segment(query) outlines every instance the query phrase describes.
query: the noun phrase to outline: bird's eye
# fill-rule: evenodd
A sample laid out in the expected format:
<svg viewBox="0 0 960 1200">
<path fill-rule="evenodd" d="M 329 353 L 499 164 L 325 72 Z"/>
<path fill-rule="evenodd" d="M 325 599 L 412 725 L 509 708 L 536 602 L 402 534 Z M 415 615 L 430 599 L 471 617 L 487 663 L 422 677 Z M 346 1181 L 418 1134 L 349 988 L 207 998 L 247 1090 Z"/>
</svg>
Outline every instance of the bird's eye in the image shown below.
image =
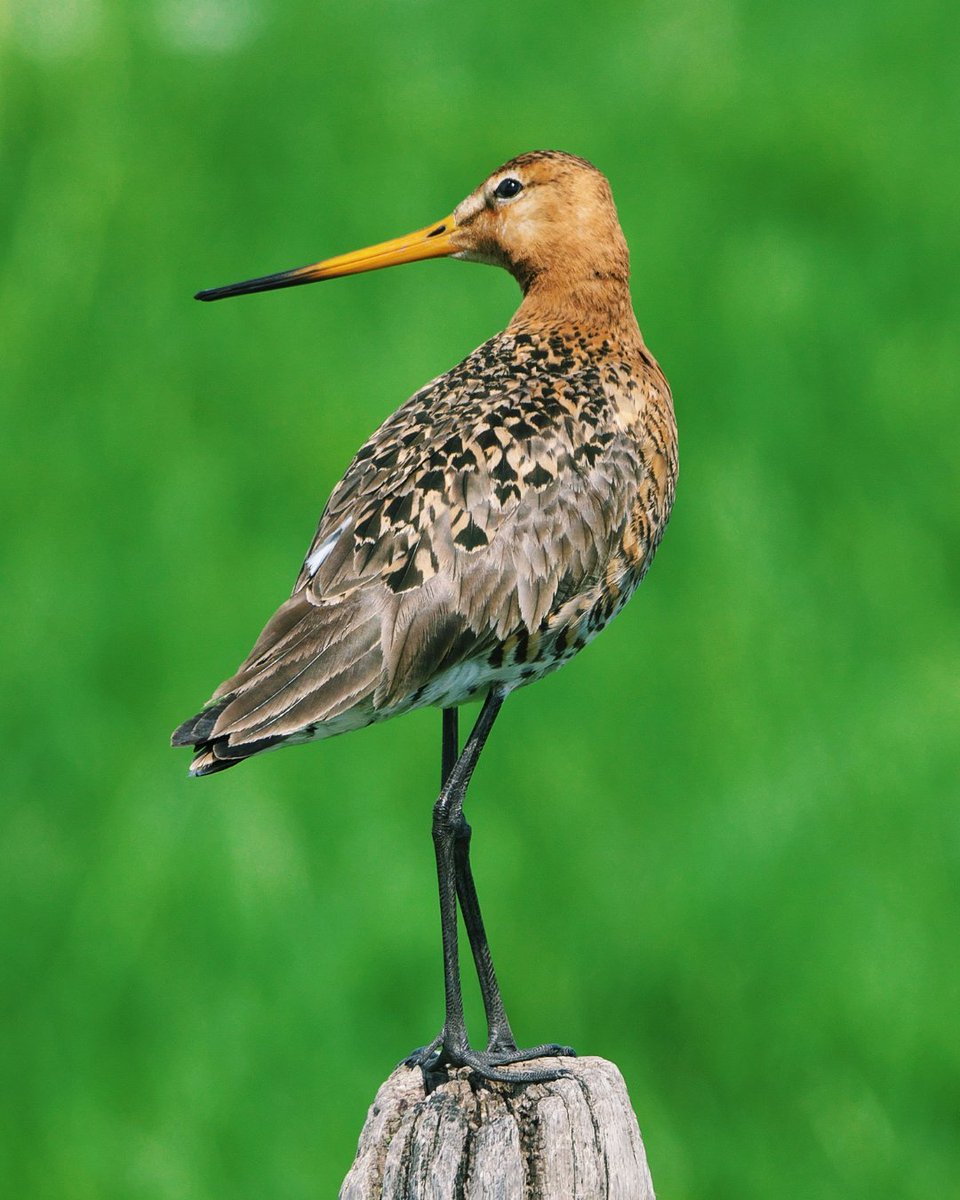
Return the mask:
<svg viewBox="0 0 960 1200">
<path fill-rule="evenodd" d="M 494 191 L 494 195 L 499 199 L 504 200 L 509 199 L 517 195 L 523 188 L 523 184 L 517 179 L 513 177 L 506 177 L 499 183 Z"/>
</svg>

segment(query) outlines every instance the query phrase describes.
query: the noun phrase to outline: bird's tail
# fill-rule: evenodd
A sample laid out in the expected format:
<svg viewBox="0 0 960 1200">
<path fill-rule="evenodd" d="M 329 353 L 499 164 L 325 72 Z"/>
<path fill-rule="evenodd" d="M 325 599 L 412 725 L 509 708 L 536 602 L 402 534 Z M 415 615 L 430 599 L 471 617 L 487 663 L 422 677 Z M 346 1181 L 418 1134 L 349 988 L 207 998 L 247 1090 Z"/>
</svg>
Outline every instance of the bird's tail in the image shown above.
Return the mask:
<svg viewBox="0 0 960 1200">
<path fill-rule="evenodd" d="M 195 776 L 212 774 L 283 743 L 309 740 L 350 727 L 350 722 L 331 723 L 358 709 L 356 727 L 370 723 L 365 709 L 379 679 L 382 663 L 379 614 L 358 595 L 338 605 L 320 608 L 297 593 L 286 602 L 268 624 L 247 660 L 218 690 L 203 710 L 179 726 L 172 735 L 173 746 L 193 746 L 196 753 L 189 772 Z M 327 722 L 328 733 L 320 732 Z"/>
</svg>

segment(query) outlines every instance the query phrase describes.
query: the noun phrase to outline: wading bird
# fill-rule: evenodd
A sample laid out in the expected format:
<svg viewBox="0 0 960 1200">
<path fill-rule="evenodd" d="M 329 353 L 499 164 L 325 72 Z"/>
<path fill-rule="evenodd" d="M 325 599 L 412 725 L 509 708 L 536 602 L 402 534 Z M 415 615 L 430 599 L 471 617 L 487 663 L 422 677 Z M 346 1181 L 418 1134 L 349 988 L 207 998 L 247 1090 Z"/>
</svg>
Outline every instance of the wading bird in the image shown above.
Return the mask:
<svg viewBox="0 0 960 1200">
<path fill-rule="evenodd" d="M 642 338 L 630 301 L 628 252 L 607 180 L 592 164 L 564 152 L 521 154 L 494 172 L 446 218 L 415 233 L 309 266 L 198 293 L 205 301 L 303 284 L 443 255 L 498 265 L 516 277 L 524 298 L 508 327 L 412 396 L 366 441 L 333 491 L 290 597 L 271 618 L 238 671 L 221 684 L 203 710 L 176 729 L 172 744 L 194 746 L 193 775 L 210 775 L 270 748 L 324 739 L 431 704 L 442 709 L 442 787 L 433 812 L 445 978 L 445 1018 L 440 1036 L 406 1060 L 427 1069 L 465 1065 L 484 1078 L 521 1082 L 554 1078 L 562 1069 L 502 1070 L 540 1056 L 574 1052 L 553 1044 L 518 1050 L 501 1000 L 471 873 L 464 797 L 476 763 L 507 694 L 569 662 L 623 607 L 649 567 L 671 511 L 678 467 L 675 423 L 669 386 Z M 485 1051 L 471 1050 L 464 1022 L 457 943 L 458 901 L 474 956 L 489 1030 Z M 482 699 L 480 715 L 461 751 L 457 725 L 458 705 Z"/>
</svg>

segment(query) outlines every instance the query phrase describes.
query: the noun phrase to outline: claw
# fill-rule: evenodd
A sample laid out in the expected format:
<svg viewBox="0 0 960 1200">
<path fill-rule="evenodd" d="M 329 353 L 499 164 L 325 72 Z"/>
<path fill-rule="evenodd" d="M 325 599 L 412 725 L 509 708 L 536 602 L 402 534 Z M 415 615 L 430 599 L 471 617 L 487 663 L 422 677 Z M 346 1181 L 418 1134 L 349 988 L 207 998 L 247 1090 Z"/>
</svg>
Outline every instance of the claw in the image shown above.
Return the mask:
<svg viewBox="0 0 960 1200">
<path fill-rule="evenodd" d="M 576 1051 L 571 1047 L 558 1044 L 545 1044 L 520 1050 L 514 1045 L 505 1045 L 501 1043 L 487 1046 L 487 1056 L 490 1061 L 497 1061 L 508 1064 L 526 1061 L 533 1059 L 547 1057 L 577 1057 Z"/>
<path fill-rule="evenodd" d="M 501 1069 L 514 1064 L 547 1057 L 576 1057 L 576 1052 L 570 1047 L 552 1043 L 519 1050 L 514 1044 L 495 1043 L 482 1052 L 472 1051 L 468 1045 L 448 1040 L 441 1034 L 428 1045 L 414 1051 L 403 1060 L 404 1065 L 418 1067 L 426 1074 L 432 1074 L 442 1068 L 453 1069 L 466 1067 L 479 1077 L 494 1082 L 521 1084 L 548 1082 L 569 1076 L 570 1072 L 564 1067 L 541 1068 L 527 1071 L 513 1071 Z"/>
<path fill-rule="evenodd" d="M 401 1065 L 412 1067 L 419 1067 L 426 1072 L 434 1070 L 440 1062 L 443 1044 L 442 1037 L 438 1036 L 430 1043 L 413 1051 L 403 1059 Z"/>
<path fill-rule="evenodd" d="M 550 1068 L 542 1068 L 530 1071 L 506 1071 L 497 1069 L 498 1063 L 485 1054 L 468 1053 L 462 1055 L 463 1061 L 461 1065 L 468 1067 L 473 1073 L 484 1079 L 493 1082 L 524 1084 L 549 1082 L 570 1076 L 571 1072 L 564 1067 Z M 513 1056 L 512 1061 L 529 1061 L 521 1050 L 517 1056 Z M 538 1054 L 530 1057 L 540 1057 Z"/>
</svg>

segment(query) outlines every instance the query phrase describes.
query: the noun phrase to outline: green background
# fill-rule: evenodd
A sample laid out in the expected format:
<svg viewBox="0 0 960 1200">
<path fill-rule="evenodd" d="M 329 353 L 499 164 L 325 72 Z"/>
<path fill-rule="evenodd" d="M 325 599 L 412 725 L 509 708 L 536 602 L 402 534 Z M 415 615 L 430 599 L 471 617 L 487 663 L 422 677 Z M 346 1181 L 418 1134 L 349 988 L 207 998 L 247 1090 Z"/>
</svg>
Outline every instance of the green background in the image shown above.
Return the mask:
<svg viewBox="0 0 960 1200">
<path fill-rule="evenodd" d="M 195 782 L 167 736 L 235 666 L 292 582 L 327 494 L 363 438 L 406 397 L 504 324 L 518 301 L 514 281 L 499 272 L 447 261 L 203 308 L 189 298 L 197 288 L 293 266 L 403 232 L 441 216 L 506 157 L 551 146 L 588 156 L 609 174 L 632 252 L 637 315 L 675 390 L 683 463 L 676 511 L 653 571 L 625 615 L 568 669 L 509 700 L 470 797 L 479 888 L 517 1037 L 565 1039 L 622 1067 L 663 1198 L 948 1196 L 960 1177 L 957 501 L 958 302 L 956 12 L 951 3 L 700 2 L 476 5 L 195 0 L 15 2 L 0 9 L 0 263 L 3 731 L 0 872 L 2 1004 L 0 1192 L 8 1196 L 134 1200 L 333 1196 L 378 1083 L 441 1022 L 441 978 L 429 819 L 438 777 L 439 715 L 431 711 Z"/>
</svg>

